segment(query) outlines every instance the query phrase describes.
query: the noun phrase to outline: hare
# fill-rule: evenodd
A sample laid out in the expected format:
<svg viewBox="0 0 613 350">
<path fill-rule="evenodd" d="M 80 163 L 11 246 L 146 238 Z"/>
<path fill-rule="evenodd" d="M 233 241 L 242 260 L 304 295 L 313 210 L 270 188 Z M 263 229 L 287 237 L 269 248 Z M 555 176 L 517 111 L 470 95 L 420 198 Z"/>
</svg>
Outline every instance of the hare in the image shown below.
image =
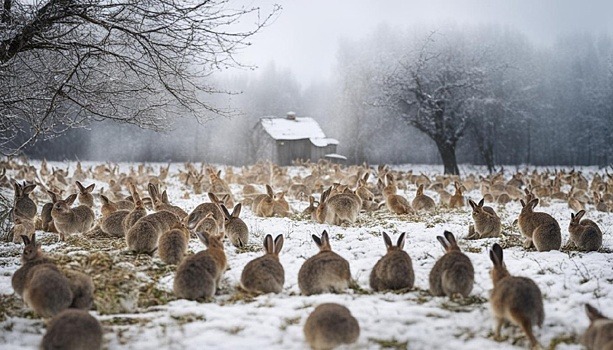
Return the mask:
<svg viewBox="0 0 613 350">
<path fill-rule="evenodd" d="M 435 296 L 444 296 L 455 297 L 459 295 L 466 298 L 472 290 L 474 282 L 474 269 L 469 257 L 462 253 L 453 234 L 449 231 L 445 231 L 444 236 L 437 236 L 437 240 L 441 243 L 446 252 L 435 264 L 429 275 L 429 284 L 431 294 Z"/>
<path fill-rule="evenodd" d="M 47 191 L 47 194 L 51 197 L 51 202 L 45 203 L 42 208 L 40 217 L 41 221 L 41 225 L 40 229 L 46 232 L 52 232 L 57 233 L 53 220 L 51 213 L 54 205 L 58 200 L 58 195 L 51 191 Z"/>
<path fill-rule="evenodd" d="M 597 211 L 604 212 L 609 212 L 609 208 L 604 199 L 600 196 L 598 192 L 594 191 L 593 192 L 594 203 Z"/>
<path fill-rule="evenodd" d="M 88 310 L 93 306 L 94 298 L 94 286 L 92 278 L 90 276 L 78 271 L 68 270 L 65 275 L 69 281 L 73 298 L 70 307 L 79 309 Z"/>
<path fill-rule="evenodd" d="M 424 194 L 424 184 L 420 184 L 417 190 L 416 196 L 412 202 L 412 207 L 417 211 L 423 210 L 424 211 L 433 211 L 436 207 L 434 200 L 430 197 Z"/>
<path fill-rule="evenodd" d="M 325 222 L 332 225 L 340 225 L 343 223 L 353 224 L 357 220 L 362 204 L 361 198 L 353 193 L 340 193 L 329 197 L 326 201 Z"/>
<path fill-rule="evenodd" d="M 184 225 L 178 221 L 171 229 L 165 232 L 159 237 L 158 244 L 158 253 L 161 260 L 167 264 L 179 264 L 183 259 L 187 251 L 190 233 Z"/>
<path fill-rule="evenodd" d="M 220 231 L 218 225 L 218 224 L 213 215 L 214 213 L 208 212 L 203 219 L 199 221 L 195 228 L 194 227 L 193 232 L 199 232 L 206 233 L 210 235 L 218 235 Z"/>
<path fill-rule="evenodd" d="M 209 298 L 213 296 L 220 284 L 221 278 L 227 267 L 227 261 L 223 244 L 223 236 L 209 235 L 205 233 L 197 232 L 197 236 L 205 245 L 208 249 L 199 252 L 184 259 L 178 267 L 176 271 L 173 286 L 173 291 L 177 297 L 192 300 L 203 298 Z"/>
<path fill-rule="evenodd" d="M 585 307 L 587 315 L 590 321 L 590 324 L 581 338 L 581 343 L 591 350 L 608 350 L 613 349 L 613 320 L 606 317 L 595 308 L 589 304 L 586 304 Z"/>
<path fill-rule="evenodd" d="M 306 340 L 312 349 L 320 350 L 327 349 L 332 349 L 344 344 L 351 344 L 357 341 L 359 337 L 360 331 L 359 323 L 356 319 L 346 307 L 335 303 L 325 303 L 317 306 L 307 319 L 303 329 Z"/>
<path fill-rule="evenodd" d="M 35 224 L 31 221 L 21 217 L 16 217 L 14 220 L 14 225 L 11 229 L 10 233 L 12 234 L 12 243 L 18 244 L 22 241 L 21 236 L 26 236 L 30 238 L 34 235 L 35 231 Z"/>
<path fill-rule="evenodd" d="M 75 182 L 77 186 L 79 191 L 78 196 L 79 204 L 82 205 L 92 208 L 94 204 L 94 198 L 92 194 L 93 191 L 95 187 L 95 184 L 92 184 L 86 187 L 83 186 L 80 181 Z"/>
<path fill-rule="evenodd" d="M 317 207 L 315 205 L 317 202 L 313 196 L 311 195 L 309 195 L 309 206 L 303 210 L 302 214 L 307 216 L 310 217 L 314 214 L 313 213 L 317 210 Z"/>
<path fill-rule="evenodd" d="M 242 204 L 238 203 L 234 208 L 231 215 L 225 205 L 221 205 L 222 210 L 226 218 L 224 226 L 225 226 L 225 233 L 228 237 L 233 246 L 238 247 L 242 247 L 248 244 L 249 234 L 249 230 L 247 226 L 243 220 L 239 218 L 241 212 Z"/>
<path fill-rule="evenodd" d="M 139 220 L 143 217 L 147 215 L 147 211 L 144 202 L 141 198 L 135 186 L 129 182 L 128 187 L 130 191 L 133 204 L 133 209 L 129 211 L 125 217 L 122 222 L 123 230 L 124 234 L 119 235 L 117 236 L 123 237 L 128 230 Z"/>
<path fill-rule="evenodd" d="M 570 236 L 569 243 L 580 250 L 591 251 L 597 251 L 602 246 L 602 232 L 598 226 L 594 221 L 587 219 L 580 220 L 585 215 L 585 211 L 580 211 L 576 214 L 571 213 L 571 220 L 568 229 Z"/>
<path fill-rule="evenodd" d="M 464 199 L 462 188 L 459 182 L 455 181 L 454 184 L 455 189 L 455 193 L 450 197 L 449 202 L 449 207 L 452 208 L 461 208 L 465 206 L 465 197 Z"/>
<path fill-rule="evenodd" d="M 133 210 L 117 210 L 103 217 L 100 223 L 100 229 L 105 233 L 114 237 L 123 238 L 128 230 L 141 218 L 147 215 L 147 211 L 135 187 L 131 183 L 127 185 L 132 193 L 131 197 L 134 201 Z"/>
<path fill-rule="evenodd" d="M 244 288 L 250 292 L 265 293 L 279 293 L 282 291 L 285 279 L 284 269 L 279 260 L 279 253 L 283 247 L 284 239 L 282 235 L 278 235 L 273 242 L 272 236 L 269 233 L 264 240 L 265 255 L 252 260 L 245 265 L 241 275 L 241 283 Z"/>
<path fill-rule="evenodd" d="M 324 223 L 326 218 L 327 210 L 326 202 L 331 191 L 331 188 L 328 188 L 327 190 L 322 193 L 320 197 L 319 204 L 315 209 L 315 211 L 311 214 L 313 220 L 319 223 Z"/>
<path fill-rule="evenodd" d="M 375 291 L 410 289 L 414 286 L 414 273 L 410 256 L 403 250 L 405 242 L 406 233 L 402 233 L 398 239 L 395 247 L 387 233 L 383 232 L 384 241 L 388 252 L 376 263 L 370 275 L 370 287 Z"/>
<path fill-rule="evenodd" d="M 383 190 L 383 194 L 385 198 L 387 208 L 393 213 L 399 215 L 408 214 L 413 213 L 413 209 L 407 199 L 397 194 L 397 187 L 392 175 L 387 173 L 386 178 L 386 185 Z"/>
<path fill-rule="evenodd" d="M 534 325 L 542 326 L 545 317 L 543 305 L 543 299 L 539 288 L 532 279 L 521 277 L 511 276 L 506 267 L 503 260 L 503 250 L 496 242 L 492 247 L 489 252 L 493 267 L 490 273 L 494 286 L 491 294 L 490 303 L 495 322 L 494 335 L 496 339 L 500 339 L 500 331 L 503 324 L 506 320 L 522 328 L 529 340 L 532 348 L 538 348 L 538 343 L 532 331 Z"/>
<path fill-rule="evenodd" d="M 34 220 L 36 216 L 37 212 L 37 207 L 33 200 L 29 196 L 31 192 L 36 188 L 36 184 L 27 184 L 25 181 L 22 185 L 15 181 L 14 186 L 14 200 L 13 213 L 12 211 L 13 218 L 20 217 L 30 220 Z"/>
<path fill-rule="evenodd" d="M 49 323 L 46 334 L 43 336 L 40 348 L 44 350 L 61 349 L 98 350 L 102 348 L 103 334 L 103 330 L 98 320 L 92 316 L 86 311 L 82 310 L 68 309 L 56 315 Z"/>
<path fill-rule="evenodd" d="M 148 183 L 148 190 L 150 197 L 152 200 L 154 210 L 157 212 L 164 210 L 168 211 L 174 214 L 181 220 L 189 215 L 181 208 L 170 204 L 168 199 L 167 192 L 163 191 L 161 195 L 159 192 L 159 186 L 154 185 L 153 183 Z"/>
<path fill-rule="evenodd" d="M 63 200 L 59 200 L 55 203 L 51 212 L 54 224 L 60 235 L 60 239 L 64 241 L 66 236 L 75 233 L 83 233 L 92 228 L 94 221 L 94 213 L 91 208 L 84 205 L 81 205 L 71 209 L 71 206 L 77 198 L 77 194 L 73 194 Z"/>
<path fill-rule="evenodd" d="M 320 250 L 320 252 L 306 260 L 301 267 L 298 274 L 298 284 L 302 294 L 307 295 L 319 294 L 329 292 L 339 293 L 345 290 L 349 285 L 351 277 L 349 262 L 337 254 L 332 251 L 330 244 L 328 233 L 324 230 L 320 238 L 312 234 L 312 238 Z"/>
<path fill-rule="evenodd" d="M 101 214 L 103 218 L 109 216 L 110 214 L 119 210 L 118 206 L 112 201 L 109 198 L 102 194 L 100 194 L 100 200 L 102 203 L 101 210 Z"/>
<path fill-rule="evenodd" d="M 538 212 L 533 211 L 536 206 L 539 202 L 539 198 L 535 198 L 526 203 L 521 199 L 522 209 L 518 218 L 518 223 L 521 233 L 525 238 L 523 247 L 527 249 L 534 245 L 538 251 L 542 251 L 559 250 L 561 246 L 561 230 L 557 221 L 550 215 L 546 213 Z"/>
<path fill-rule="evenodd" d="M 208 196 L 211 201 L 210 203 L 203 203 L 199 205 L 191 212 L 187 218 L 187 226 L 190 230 L 194 229 L 203 218 L 210 212 L 215 220 L 218 226 L 218 230 L 223 231 L 224 227 L 225 217 L 223 212 L 220 206 L 220 201 L 214 194 L 209 192 Z"/>
<path fill-rule="evenodd" d="M 478 204 L 469 199 L 469 203 L 472 208 L 472 217 L 475 225 L 469 225 L 469 234 L 465 239 L 471 239 L 492 238 L 499 237 L 501 233 L 501 220 L 495 212 L 493 208 L 484 206 L 484 198 L 479 201 Z"/>
<path fill-rule="evenodd" d="M 14 273 L 11 280 L 12 287 L 16 294 L 23 297 L 23 291 L 25 287 L 27 277 L 30 270 L 34 267 L 41 264 L 53 264 L 53 261 L 45 256 L 41 250 L 40 245 L 36 241 L 36 235 L 34 234 L 31 238 L 26 236 L 20 236 L 24 244 L 24 248 L 21 257 L 21 267 L 17 270 Z"/>
<path fill-rule="evenodd" d="M 162 211 L 147 215 L 138 220 L 126 233 L 125 238 L 129 250 L 141 255 L 142 253 L 152 255 L 157 248 L 159 236 L 174 226 L 179 222 L 179 218 L 171 212 L 164 210 Z"/>
<path fill-rule="evenodd" d="M 23 298 L 26 304 L 31 308 L 39 315 L 44 318 L 49 318 L 54 316 L 71 305 L 73 301 L 73 295 L 71 290 L 69 281 L 59 270 L 55 264 L 40 264 L 31 268 L 27 275 L 23 291 Z"/>
</svg>

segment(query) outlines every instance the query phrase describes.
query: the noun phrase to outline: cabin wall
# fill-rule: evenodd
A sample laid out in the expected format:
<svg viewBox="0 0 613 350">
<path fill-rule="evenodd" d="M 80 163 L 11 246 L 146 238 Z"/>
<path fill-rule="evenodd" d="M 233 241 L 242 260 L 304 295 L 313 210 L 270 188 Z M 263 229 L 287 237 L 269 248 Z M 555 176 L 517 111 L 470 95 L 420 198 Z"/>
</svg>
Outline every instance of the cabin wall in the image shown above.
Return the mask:
<svg viewBox="0 0 613 350">
<path fill-rule="evenodd" d="M 291 165 L 295 159 L 309 159 L 311 156 L 311 142 L 307 138 L 302 140 L 276 140 L 276 163 L 280 165 Z"/>
<path fill-rule="evenodd" d="M 318 147 L 314 145 L 311 144 L 311 153 L 310 157 L 311 161 L 316 162 L 320 159 L 323 159 L 326 154 L 331 154 L 336 153 L 337 148 L 337 144 L 331 144 L 324 147 Z"/>
</svg>

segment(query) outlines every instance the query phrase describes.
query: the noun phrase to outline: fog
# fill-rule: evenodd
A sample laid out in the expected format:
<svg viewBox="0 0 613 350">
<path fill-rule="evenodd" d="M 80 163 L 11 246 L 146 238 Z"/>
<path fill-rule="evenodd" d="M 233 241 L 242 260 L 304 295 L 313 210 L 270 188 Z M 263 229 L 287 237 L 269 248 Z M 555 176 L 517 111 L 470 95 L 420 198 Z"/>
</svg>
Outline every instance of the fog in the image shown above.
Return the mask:
<svg viewBox="0 0 613 350">
<path fill-rule="evenodd" d="M 327 136 L 340 140 L 338 151 L 348 157 L 350 163 L 441 163 L 434 139 L 410 123 L 409 112 L 400 110 L 389 100 L 398 96 L 389 79 L 403 79 L 411 74 L 399 74 L 402 67 L 415 67 L 419 53 L 430 39 L 432 53 L 453 52 L 462 59 L 441 66 L 423 67 L 424 79 L 437 74 L 437 68 L 467 75 L 478 72 L 479 95 L 457 95 L 462 114 L 470 116 L 457 144 L 457 157 L 460 162 L 484 164 L 490 156 L 494 164 L 608 164 L 612 162 L 613 106 L 613 23 L 610 19 L 613 3 L 609 1 L 591 1 L 587 4 L 576 1 L 332 1 L 310 1 L 238 1 L 247 4 L 261 6 L 265 13 L 276 2 L 284 7 L 272 23 L 251 39 L 251 45 L 237 54 L 236 59 L 250 67 L 225 71 L 212 75 L 207 83 L 238 94 L 201 96 L 213 105 L 238 111 L 232 118 L 210 116 L 212 120 L 201 125 L 180 116 L 173 123 L 173 131 L 162 135 L 131 126 L 97 123 L 84 130 L 72 131 L 62 138 L 40 143 L 28 151 L 31 156 L 52 159 L 78 159 L 129 161 L 201 161 L 241 165 L 255 162 L 252 152 L 252 134 L 257 121 L 264 116 L 284 116 L 288 111 L 317 119 Z"/>
</svg>

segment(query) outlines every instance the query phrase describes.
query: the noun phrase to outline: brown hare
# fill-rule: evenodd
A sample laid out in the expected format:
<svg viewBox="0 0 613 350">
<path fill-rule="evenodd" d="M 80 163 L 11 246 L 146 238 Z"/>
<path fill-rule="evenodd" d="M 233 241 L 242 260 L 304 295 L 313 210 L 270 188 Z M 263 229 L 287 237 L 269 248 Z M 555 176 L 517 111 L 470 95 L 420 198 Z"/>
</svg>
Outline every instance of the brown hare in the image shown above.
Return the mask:
<svg viewBox="0 0 613 350">
<path fill-rule="evenodd" d="M 84 205 L 90 208 L 93 208 L 94 204 L 94 198 L 92 194 L 93 191 L 95 187 L 95 184 L 92 184 L 86 187 L 82 185 L 80 181 L 75 182 L 79 191 L 78 196 L 78 200 L 80 205 Z"/>
<path fill-rule="evenodd" d="M 40 264 L 53 264 L 53 261 L 45 256 L 41 250 L 40 244 L 36 242 L 36 236 L 35 234 L 31 237 L 23 236 L 19 237 L 23 240 L 24 246 L 21 257 L 21 267 L 17 270 L 14 273 L 11 280 L 12 287 L 16 294 L 23 297 L 23 291 L 25 287 L 27 277 L 30 270 L 34 267 Z"/>
<path fill-rule="evenodd" d="M 587 219 L 580 220 L 585 214 L 586 212 L 582 210 L 575 214 L 571 213 L 571 220 L 568 229 L 570 235 L 569 244 L 581 250 L 588 251 L 597 251 L 602 245 L 602 232 L 598 226 L 594 221 Z"/>
<path fill-rule="evenodd" d="M 397 194 L 398 189 L 395 180 L 391 174 L 386 174 L 386 185 L 383 190 L 383 194 L 385 198 L 386 205 L 389 211 L 395 214 L 400 215 L 409 214 L 414 212 L 412 207 L 406 198 L 402 196 Z"/>
<path fill-rule="evenodd" d="M 417 190 L 416 197 L 413 199 L 412 204 L 413 209 L 417 211 L 431 211 L 435 210 L 436 206 L 435 201 L 430 197 L 424 194 L 424 184 L 420 184 Z"/>
<path fill-rule="evenodd" d="M 232 245 L 236 247 L 243 247 L 247 245 L 249 240 L 249 231 L 248 227 L 243 220 L 239 218 L 240 212 L 241 214 L 242 204 L 238 203 L 234 208 L 231 214 L 229 212 L 227 208 L 222 203 L 221 208 L 224 213 L 225 218 L 225 233 L 228 237 Z"/>
<path fill-rule="evenodd" d="M 257 258 L 247 263 L 244 268 L 241 275 L 241 285 L 247 290 L 251 292 L 264 293 L 279 293 L 282 291 L 285 279 L 284 269 L 279 260 L 279 254 L 283 246 L 284 240 L 283 235 L 278 235 L 273 242 L 272 236 L 269 233 L 264 240 L 265 255 Z"/>
<path fill-rule="evenodd" d="M 92 316 L 85 310 L 68 309 L 61 312 L 51 319 L 46 333 L 43 337 L 40 348 L 43 350 L 62 349 L 78 349 L 83 350 L 87 349 L 96 350 L 101 349 L 103 338 L 103 330 L 98 320 Z"/>
<path fill-rule="evenodd" d="M 71 207 L 77 197 L 77 194 L 73 194 L 63 200 L 58 200 L 53 206 L 51 213 L 55 227 L 60 235 L 60 240 L 64 241 L 66 236 L 77 233 L 84 233 L 88 231 L 92 228 L 95 218 L 94 213 L 90 207 L 82 205 L 72 208 Z"/>
<path fill-rule="evenodd" d="M 388 252 L 375 264 L 370 276 L 370 286 L 374 291 L 395 290 L 410 289 L 413 287 L 415 278 L 410 256 L 403 250 L 405 242 L 406 233 L 402 233 L 398 239 L 395 247 L 387 233 L 383 232 L 384 241 Z"/>
<path fill-rule="evenodd" d="M 493 208 L 484 206 L 484 199 L 481 199 L 478 204 L 471 200 L 468 201 L 472 209 L 472 217 L 475 225 L 469 225 L 469 234 L 466 239 L 496 238 L 500 236 L 501 232 L 501 220 L 495 212 Z"/>
<path fill-rule="evenodd" d="M 31 192 L 36 188 L 36 184 L 27 184 L 25 181 L 22 185 L 15 181 L 14 186 L 14 204 L 12 214 L 13 218 L 20 217 L 30 220 L 34 220 L 36 216 L 37 212 L 37 207 L 33 200 L 29 196 Z"/>
<path fill-rule="evenodd" d="M 210 236 L 197 231 L 197 235 L 208 249 L 199 252 L 184 259 L 178 267 L 175 274 L 173 288 L 175 295 L 179 298 L 194 300 L 202 298 L 209 298 L 213 296 L 220 284 L 221 279 L 227 267 L 227 261 L 223 244 L 223 234 L 220 236 Z"/>
<path fill-rule="evenodd" d="M 139 219 L 126 233 L 125 237 L 128 249 L 129 250 L 137 254 L 145 254 L 152 255 L 157 249 L 158 240 L 160 235 L 167 231 L 172 227 L 179 223 L 179 218 L 174 214 L 165 210 L 163 210 L 158 212 L 150 214 Z"/>
<path fill-rule="evenodd" d="M 217 224 L 219 231 L 223 231 L 224 227 L 225 217 L 223 212 L 220 206 L 221 202 L 214 194 L 209 192 L 208 196 L 211 202 L 209 203 L 203 203 L 199 205 L 188 215 L 187 220 L 187 227 L 192 231 L 204 217 L 210 212 L 213 216 Z"/>
<path fill-rule="evenodd" d="M 539 251 L 559 250 L 561 246 L 561 231 L 558 222 L 549 214 L 541 212 L 534 212 L 534 209 L 539 202 L 539 198 L 535 198 L 526 203 L 521 199 L 522 209 L 518 219 L 518 223 L 521 232 L 524 237 L 524 248 L 529 249 L 532 245 Z"/>
<path fill-rule="evenodd" d="M 609 350 L 613 349 L 613 320 L 606 317 L 595 308 L 589 304 L 586 304 L 585 307 L 587 315 L 590 321 L 590 324 L 581 338 L 581 343 L 586 346 L 590 350 Z"/>
<path fill-rule="evenodd" d="M 491 308 L 495 322 L 494 333 L 495 339 L 500 339 L 500 333 L 502 325 L 506 321 L 510 322 L 518 326 L 524 331 L 530 342 L 531 348 L 535 349 L 539 346 L 532 330 L 534 325 L 542 326 L 545 317 L 543 305 L 543 300 L 541 292 L 539 288 L 533 280 L 525 277 L 521 277 L 511 276 L 506 267 L 503 260 L 503 250 L 497 243 L 492 246 L 489 252 L 493 267 L 490 273 L 494 287 L 491 294 L 490 302 Z"/>
<path fill-rule="evenodd" d="M 449 231 L 445 231 L 444 236 L 437 236 L 437 240 L 441 243 L 446 252 L 435 264 L 429 275 L 429 280 L 430 292 L 435 296 L 442 296 L 457 297 L 455 296 L 467 297 L 472 290 L 474 282 L 474 269 L 471 261 L 466 255 L 462 253 L 453 234 Z"/>
<path fill-rule="evenodd" d="M 302 294 L 307 295 L 319 294 L 328 292 L 339 293 L 348 288 L 351 277 L 349 262 L 331 250 L 328 232 L 324 230 L 320 238 L 312 234 L 312 238 L 320 250 L 320 252 L 306 260 L 301 267 L 298 274 L 298 284 Z"/>
<path fill-rule="evenodd" d="M 356 342 L 359 337 L 360 331 L 359 323 L 356 319 L 346 307 L 335 303 L 324 303 L 316 307 L 306 320 L 303 330 L 306 340 L 312 349 L 320 350 L 327 349 L 332 349 L 344 344 L 351 344 Z"/>
<path fill-rule="evenodd" d="M 159 237 L 158 244 L 158 255 L 163 262 L 167 264 L 179 264 L 183 259 L 187 251 L 190 234 L 184 224 L 178 221 L 171 229 L 165 232 Z"/>
</svg>

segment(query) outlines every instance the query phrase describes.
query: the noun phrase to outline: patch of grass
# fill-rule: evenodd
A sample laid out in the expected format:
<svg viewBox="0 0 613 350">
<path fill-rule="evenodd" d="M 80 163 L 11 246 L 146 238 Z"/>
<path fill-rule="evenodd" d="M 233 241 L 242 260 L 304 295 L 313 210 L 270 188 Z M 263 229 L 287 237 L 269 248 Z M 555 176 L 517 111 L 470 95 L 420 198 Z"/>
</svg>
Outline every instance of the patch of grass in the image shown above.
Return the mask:
<svg viewBox="0 0 613 350">
<path fill-rule="evenodd" d="M 376 344 L 382 349 L 389 349 L 404 350 L 408 349 L 408 341 L 404 341 L 404 342 L 397 340 L 394 338 L 390 339 L 368 338 L 369 341 Z"/>
<path fill-rule="evenodd" d="M 203 315 L 199 315 L 188 313 L 190 314 L 176 315 L 171 315 L 170 317 L 177 322 L 178 325 L 182 325 L 199 321 L 206 321 L 206 319 Z"/>
<path fill-rule="evenodd" d="M 236 252 L 237 254 L 250 253 L 254 253 L 263 252 L 263 249 L 261 244 L 250 244 L 242 247 L 236 248 Z"/>
<path fill-rule="evenodd" d="M 349 289 L 353 290 L 354 293 L 358 295 L 369 295 L 373 294 L 372 291 L 367 290 L 362 288 L 355 280 L 352 280 L 349 285 Z"/>
<path fill-rule="evenodd" d="M 122 326 L 141 325 L 149 323 L 152 320 L 145 318 L 125 317 L 117 316 L 110 319 L 100 321 L 103 326 Z"/>
<path fill-rule="evenodd" d="M 231 335 L 235 335 L 243 331 L 246 328 L 243 326 L 233 326 L 235 327 L 225 328 L 222 330 Z"/>
<path fill-rule="evenodd" d="M 546 348 L 549 350 L 554 350 L 561 344 L 578 344 L 578 340 L 579 338 L 577 334 L 572 333 L 570 334 L 558 335 L 552 339 L 548 347 Z"/>
<path fill-rule="evenodd" d="M 301 317 L 295 317 L 291 318 L 284 318 L 280 327 L 281 332 L 282 331 L 285 331 L 289 326 L 296 325 L 300 323 Z"/>
<path fill-rule="evenodd" d="M 469 312 L 473 311 L 475 306 L 481 305 L 487 303 L 487 299 L 477 296 L 468 296 L 470 297 L 449 299 L 449 300 L 444 302 L 440 305 L 442 309 L 447 310 L 453 312 Z"/>
</svg>

